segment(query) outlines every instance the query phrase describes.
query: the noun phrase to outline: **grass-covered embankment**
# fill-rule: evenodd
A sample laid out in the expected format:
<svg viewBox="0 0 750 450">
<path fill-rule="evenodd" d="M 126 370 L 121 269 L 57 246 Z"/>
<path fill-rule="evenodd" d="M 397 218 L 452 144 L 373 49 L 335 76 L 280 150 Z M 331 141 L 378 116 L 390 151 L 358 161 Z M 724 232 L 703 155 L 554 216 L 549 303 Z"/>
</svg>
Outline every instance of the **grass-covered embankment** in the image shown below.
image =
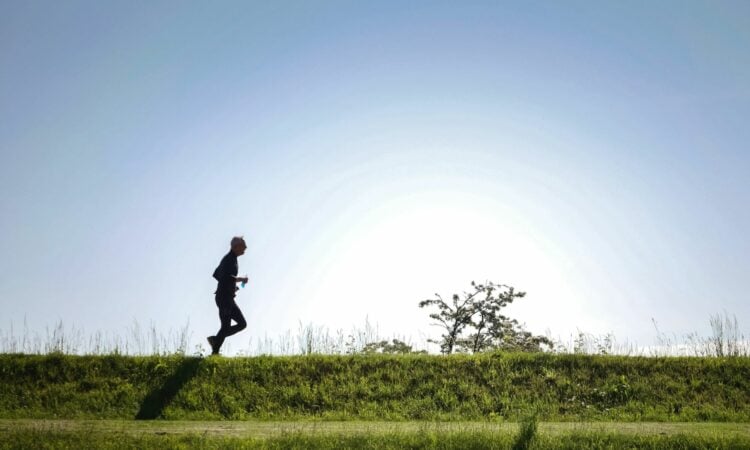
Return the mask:
<svg viewBox="0 0 750 450">
<path fill-rule="evenodd" d="M 722 421 L 745 422 L 750 420 L 750 358 L 657 358 L 536 354 L 487 354 L 450 356 L 416 355 L 393 356 L 381 355 L 226 358 L 91 356 L 50 355 L 46 356 L 0 355 L 0 418 L 240 419 L 289 420 L 309 419 L 356 420 L 476 420 L 493 419 L 516 420 L 534 410 L 543 421 L 623 420 L 628 421 Z"/>
</svg>

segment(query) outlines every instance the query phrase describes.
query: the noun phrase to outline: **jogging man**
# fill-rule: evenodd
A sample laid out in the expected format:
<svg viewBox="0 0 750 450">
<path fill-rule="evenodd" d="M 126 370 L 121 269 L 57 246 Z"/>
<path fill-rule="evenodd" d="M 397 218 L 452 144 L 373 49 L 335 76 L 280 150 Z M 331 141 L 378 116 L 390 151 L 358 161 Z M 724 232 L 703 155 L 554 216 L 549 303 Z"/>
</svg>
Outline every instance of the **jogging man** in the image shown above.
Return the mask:
<svg viewBox="0 0 750 450">
<path fill-rule="evenodd" d="M 248 277 L 237 277 L 238 267 L 237 257 L 243 255 L 247 247 L 243 237 L 233 237 L 230 243 L 230 251 L 222 259 L 212 276 L 218 281 L 215 299 L 219 312 L 221 327 L 216 336 L 209 336 L 207 340 L 212 350 L 212 355 L 217 355 L 226 337 L 233 335 L 246 328 L 246 320 L 234 299 L 236 292 L 239 288 L 235 285 L 239 282 L 247 283 Z M 237 323 L 231 326 L 232 319 Z"/>
</svg>

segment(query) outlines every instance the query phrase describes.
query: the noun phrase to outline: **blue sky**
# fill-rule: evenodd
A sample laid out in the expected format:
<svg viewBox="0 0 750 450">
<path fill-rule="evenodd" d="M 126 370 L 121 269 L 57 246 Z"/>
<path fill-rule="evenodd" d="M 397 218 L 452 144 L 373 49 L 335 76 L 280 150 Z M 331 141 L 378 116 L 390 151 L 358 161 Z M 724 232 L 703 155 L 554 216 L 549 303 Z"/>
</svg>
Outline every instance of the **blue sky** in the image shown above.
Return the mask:
<svg viewBox="0 0 750 450">
<path fill-rule="evenodd" d="M 179 328 L 189 319 L 196 343 L 218 327 L 211 274 L 234 234 L 245 234 L 249 247 L 239 266 L 252 280 L 238 298 L 250 326 L 232 345 L 240 349 L 248 339 L 281 333 L 302 321 L 347 329 L 369 317 L 384 333 L 438 335 L 416 303 L 430 296 L 467 290 L 471 280 L 510 283 L 528 295 L 509 311 L 533 331 L 565 337 L 577 329 L 650 344 L 654 336 L 652 317 L 669 332 L 707 331 L 709 315 L 726 311 L 746 325 L 749 309 L 744 281 L 750 278 L 749 254 L 750 140 L 750 7 L 747 2 L 285 2 L 64 2 L 11 2 L 0 5 L 0 310 L 4 330 L 11 322 L 41 329 L 60 320 L 87 330 L 121 331 L 134 320 L 166 330 Z"/>
</svg>

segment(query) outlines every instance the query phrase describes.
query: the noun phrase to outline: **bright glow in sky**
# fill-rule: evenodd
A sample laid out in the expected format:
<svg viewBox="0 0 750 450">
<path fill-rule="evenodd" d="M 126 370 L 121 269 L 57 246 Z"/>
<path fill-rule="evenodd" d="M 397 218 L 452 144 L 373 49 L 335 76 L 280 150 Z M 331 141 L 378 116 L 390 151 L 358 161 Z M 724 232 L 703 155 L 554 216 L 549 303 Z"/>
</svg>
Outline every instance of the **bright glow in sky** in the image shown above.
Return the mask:
<svg viewBox="0 0 750 450">
<path fill-rule="evenodd" d="M 655 336 L 651 318 L 668 332 L 706 331 L 710 314 L 728 311 L 746 327 L 750 316 L 745 281 L 750 278 L 749 210 L 750 174 L 750 4 L 744 1 L 614 2 L 240 2 L 183 4 L 115 2 L 7 2 L 0 7 L 0 330 L 25 321 L 35 330 L 60 321 L 81 328 L 119 332 L 135 320 L 164 330 L 180 328 L 189 318 L 195 343 L 218 328 L 212 273 L 234 234 L 245 234 L 250 248 L 238 263 L 251 282 L 238 296 L 249 329 L 229 341 L 234 349 L 247 348 L 247 340 L 274 336 L 308 322 L 347 330 L 369 318 L 385 334 L 438 337 L 419 301 L 438 293 L 448 296 L 469 289 L 471 280 L 511 284 L 528 295 L 508 310 L 535 332 L 566 338 L 577 329 L 650 344 Z"/>
</svg>

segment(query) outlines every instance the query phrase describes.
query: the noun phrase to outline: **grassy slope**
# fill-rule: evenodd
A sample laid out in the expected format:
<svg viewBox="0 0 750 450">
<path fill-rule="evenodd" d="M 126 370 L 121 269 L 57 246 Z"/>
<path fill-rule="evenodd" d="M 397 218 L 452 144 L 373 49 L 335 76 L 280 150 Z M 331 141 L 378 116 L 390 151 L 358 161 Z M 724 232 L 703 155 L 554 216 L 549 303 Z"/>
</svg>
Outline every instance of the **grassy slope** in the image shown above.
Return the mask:
<svg viewBox="0 0 750 450">
<path fill-rule="evenodd" d="M 748 421 L 750 417 L 750 359 L 605 357 L 574 355 L 489 354 L 472 356 L 456 355 L 448 357 L 424 355 L 390 356 L 385 355 L 216 358 L 94 356 L 87 357 L 56 355 L 46 356 L 0 355 L 0 418 L 66 418 L 269 419 L 468 420 L 499 419 L 516 420 L 533 409 L 545 421 L 625 420 L 630 421 Z"/>
</svg>

